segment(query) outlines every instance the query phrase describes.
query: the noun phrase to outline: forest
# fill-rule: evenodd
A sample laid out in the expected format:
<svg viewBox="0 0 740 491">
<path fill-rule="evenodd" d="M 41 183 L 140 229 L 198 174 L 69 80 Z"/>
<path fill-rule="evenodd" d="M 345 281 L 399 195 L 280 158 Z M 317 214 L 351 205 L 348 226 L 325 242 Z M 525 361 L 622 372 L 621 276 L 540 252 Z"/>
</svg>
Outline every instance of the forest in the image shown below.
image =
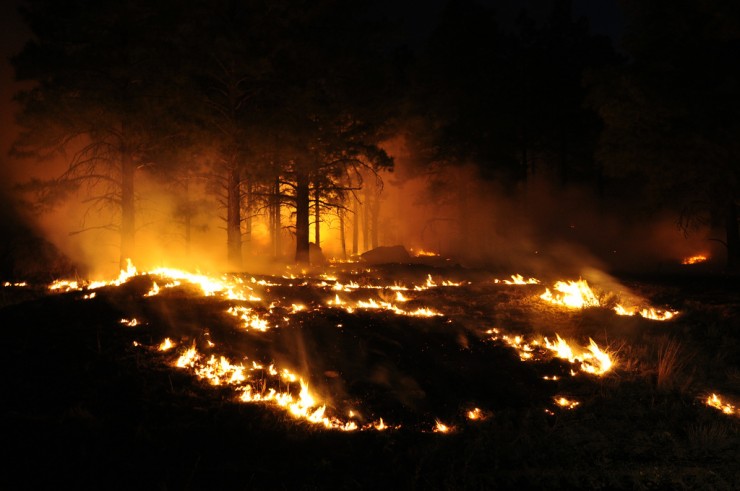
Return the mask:
<svg viewBox="0 0 740 491">
<path fill-rule="evenodd" d="M 714 251 L 726 268 L 737 268 L 739 255 L 737 130 L 738 78 L 736 63 L 740 15 L 724 1 L 620 2 L 625 24 L 622 40 L 591 32 L 588 19 L 574 16 L 571 1 L 553 1 L 546 10 L 499 18 L 495 5 L 468 0 L 449 1 L 428 31 L 393 16 L 394 7 L 382 3 L 325 1 L 307 3 L 246 1 L 172 2 L 56 2 L 32 0 L 21 11 L 33 37 L 11 61 L 23 89 L 16 94 L 20 132 L 11 150 L 16 168 L 33 162 L 34 172 L 16 186 L 19 197 L 53 233 L 67 258 L 47 262 L 84 271 L 101 262 L 114 272 L 130 257 L 137 263 L 173 262 L 234 271 L 269 261 L 321 262 L 326 258 L 346 259 L 380 246 L 399 245 L 480 263 L 511 262 L 560 241 L 580 243 L 602 260 L 621 245 L 628 255 L 646 254 L 625 240 L 643 240 L 643 249 L 663 249 L 652 262 L 675 260 L 692 248 Z M 682 231 L 695 242 L 679 251 L 644 232 L 663 216 L 676 236 Z M 17 257 L 27 244 L 5 244 L 5 274 L 34 269 Z M 66 205 L 65 219 L 52 214 Z"/>
<path fill-rule="evenodd" d="M 18 25 L 1 18 L 19 43 L 0 77 L 12 68 L 14 83 L 0 86 L 0 96 L 14 95 L 0 110 L 0 144 L 11 148 L 0 159 L 0 348 L 4 362 L 0 430 L 6 450 L 0 480 L 1 489 L 736 489 L 740 478 L 740 137 L 740 2 L 730 0 L 431 0 L 424 2 L 373 0 L 19 0 Z"/>
</svg>

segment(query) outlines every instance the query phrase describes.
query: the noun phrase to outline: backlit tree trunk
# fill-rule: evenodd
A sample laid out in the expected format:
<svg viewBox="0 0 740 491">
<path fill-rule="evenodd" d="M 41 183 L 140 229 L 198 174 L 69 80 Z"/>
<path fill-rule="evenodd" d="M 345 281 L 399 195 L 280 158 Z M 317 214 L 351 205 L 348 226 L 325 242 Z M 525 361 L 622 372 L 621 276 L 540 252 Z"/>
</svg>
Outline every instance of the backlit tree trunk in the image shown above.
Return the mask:
<svg viewBox="0 0 740 491">
<path fill-rule="evenodd" d="M 371 198 L 369 186 L 365 184 L 364 200 L 363 205 L 363 250 L 367 252 L 370 248 L 370 230 L 371 226 L 370 219 L 370 200 Z"/>
<path fill-rule="evenodd" d="M 253 193 L 253 187 L 251 179 L 250 179 L 247 184 L 245 210 L 245 224 L 244 241 L 246 245 L 248 255 L 252 253 L 252 223 Z"/>
<path fill-rule="evenodd" d="M 121 242 L 120 249 L 120 269 L 126 269 L 127 265 L 127 259 L 134 259 L 135 245 L 135 208 L 134 185 L 135 163 L 128 147 L 125 143 L 121 149 L 121 217 L 120 238 Z"/>
<path fill-rule="evenodd" d="M 242 265 L 241 248 L 241 232 L 240 175 L 240 171 L 233 165 L 229 171 L 227 187 L 227 245 L 228 261 L 229 267 L 235 270 L 240 270 Z"/>
<path fill-rule="evenodd" d="M 280 186 L 280 182 L 279 178 L 276 178 L 272 188 L 270 199 L 269 213 L 270 229 L 274 257 L 279 257 L 281 250 L 280 236 L 281 230 L 281 209 Z"/>
<path fill-rule="evenodd" d="M 373 250 L 379 246 L 379 222 L 381 201 L 380 190 L 376 188 L 372 204 L 371 217 L 371 243 Z"/>
<path fill-rule="evenodd" d="M 359 221 L 360 217 L 359 212 L 359 201 L 356 196 L 353 195 L 352 199 L 353 205 L 353 222 L 352 237 L 352 254 L 357 256 L 359 245 Z"/>
<path fill-rule="evenodd" d="M 310 261 L 309 256 L 309 231 L 310 199 L 309 180 L 306 174 L 299 172 L 296 178 L 296 223 L 295 227 L 296 233 L 296 251 L 295 262 L 307 265 Z"/>
<path fill-rule="evenodd" d="M 340 237 L 342 252 L 342 259 L 347 260 L 347 249 L 346 244 L 345 225 L 346 227 L 345 218 L 345 210 L 342 208 L 340 208 L 338 213 L 340 222 Z"/>
<path fill-rule="evenodd" d="M 315 244 L 320 247 L 321 242 L 320 231 L 320 226 L 321 222 L 320 215 L 320 189 L 317 183 L 316 185 L 314 198 L 315 202 L 315 210 L 314 208 L 315 216 L 314 220 L 315 222 Z"/>
</svg>

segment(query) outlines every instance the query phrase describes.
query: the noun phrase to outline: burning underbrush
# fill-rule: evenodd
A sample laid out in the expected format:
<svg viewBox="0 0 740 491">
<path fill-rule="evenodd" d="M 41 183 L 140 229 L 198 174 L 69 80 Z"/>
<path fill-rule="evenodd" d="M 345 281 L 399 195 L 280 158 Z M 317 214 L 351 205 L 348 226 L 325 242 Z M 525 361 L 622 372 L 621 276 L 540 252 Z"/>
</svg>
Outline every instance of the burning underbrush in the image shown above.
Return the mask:
<svg viewBox="0 0 740 491">
<path fill-rule="evenodd" d="M 7 291 L 38 291 L 37 307 L 29 310 L 21 303 L 5 310 L 19 315 L 16 326 L 35 316 L 60 316 L 59 325 L 47 328 L 55 336 L 90 328 L 95 334 L 79 351 L 103 352 L 111 342 L 100 333 L 114 336 L 117 356 L 133 362 L 140 373 L 162 374 L 168 391 L 196 393 L 195 407 L 226 403 L 275 418 L 280 432 L 302 427 L 311 432 L 410 435 L 464 435 L 491 427 L 504 432 L 503 422 L 513 414 L 536 414 L 553 431 L 570 417 L 623 418 L 651 392 L 677 398 L 682 413 L 706 411 L 733 424 L 737 417 L 738 367 L 729 361 L 738 344 L 737 334 L 713 332 L 721 319 L 736 318 L 737 303 L 722 302 L 722 311 L 672 293 L 672 289 L 632 281 L 628 287 L 614 280 L 536 278 L 526 275 L 431 267 L 422 264 L 368 267 L 350 262 L 320 271 L 257 276 L 238 274 L 211 276 L 163 268 L 144 273 L 131 266 L 113 281 L 58 281 L 45 285 L 6 284 Z M 40 349 L 39 359 L 52 371 L 73 355 L 18 341 L 12 348 L 19 353 Z M 732 440 L 734 434 L 703 436 L 702 429 L 716 426 L 695 426 L 690 441 Z M 34 322 L 30 322 L 23 335 L 31 339 Z M 700 350 L 701 343 L 718 343 Z"/>
</svg>

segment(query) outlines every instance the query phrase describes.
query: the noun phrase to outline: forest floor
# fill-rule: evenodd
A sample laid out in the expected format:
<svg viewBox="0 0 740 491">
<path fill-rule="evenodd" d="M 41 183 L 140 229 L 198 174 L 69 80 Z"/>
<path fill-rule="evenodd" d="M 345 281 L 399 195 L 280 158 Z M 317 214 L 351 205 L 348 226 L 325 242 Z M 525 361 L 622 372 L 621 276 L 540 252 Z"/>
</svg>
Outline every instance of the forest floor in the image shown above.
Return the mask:
<svg viewBox="0 0 740 491">
<path fill-rule="evenodd" d="M 194 283 L 138 274 L 119 285 L 51 292 L 44 284 L 0 287 L 0 319 L 3 360 L 2 440 L 6 450 L 0 482 L 1 489 L 83 488 L 208 489 L 525 489 L 736 489 L 740 474 L 740 277 L 719 275 L 681 274 L 589 280 L 602 306 L 571 310 L 544 302 L 539 296 L 559 278 L 540 278 L 541 284 L 508 285 L 509 276 L 486 271 L 416 264 L 366 268 L 351 264 L 305 277 L 231 275 L 229 281 L 249 292 L 249 298 L 229 298 L 223 291 L 207 296 Z M 246 384 L 263 397 L 271 388 L 298 396 L 299 384 L 270 375 L 268 363 L 301 375 L 323 403 L 333 425 L 355 422 L 363 430 L 343 431 L 295 417 L 275 403 L 248 403 L 238 399 Z M 588 363 L 557 358 L 541 344 L 559 336 L 576 346 L 589 346 L 589 338 L 611 355 L 615 366 L 600 376 L 582 372 Z M 179 358 L 191 347 L 247 368 L 247 382 L 221 379 L 217 386 L 203 370 L 207 365 L 176 367 Z M 680 312 L 667 322 L 615 314 L 612 308 L 621 301 Z M 735 405 L 728 415 L 704 403 L 715 392 Z M 578 403 L 572 410 L 555 402 L 562 397 Z M 165 352 L 158 348 L 166 337 L 175 345 Z M 245 319 L 228 310 L 242 306 Z M 381 417 L 388 429 L 376 430 Z"/>
</svg>

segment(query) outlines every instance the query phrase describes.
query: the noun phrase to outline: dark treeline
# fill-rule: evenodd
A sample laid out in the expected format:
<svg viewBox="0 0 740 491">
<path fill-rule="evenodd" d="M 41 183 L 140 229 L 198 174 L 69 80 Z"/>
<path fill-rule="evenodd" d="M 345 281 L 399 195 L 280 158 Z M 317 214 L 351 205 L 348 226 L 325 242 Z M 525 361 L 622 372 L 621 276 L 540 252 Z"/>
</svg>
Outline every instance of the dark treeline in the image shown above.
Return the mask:
<svg viewBox="0 0 740 491">
<path fill-rule="evenodd" d="M 609 38 L 591 33 L 587 20 L 574 18 L 570 1 L 554 0 L 547 15 L 536 19 L 523 9 L 514 23 L 499 20 L 495 5 L 468 0 L 449 0 L 425 42 L 418 48 L 413 41 L 418 33 L 394 20 L 393 10 L 369 1 L 320 0 L 315 2 L 232 0 L 180 2 L 157 0 L 119 2 L 28 0 L 22 12 L 35 37 L 13 60 L 18 80 L 34 82 L 33 88 L 19 93 L 21 135 L 14 148 L 16 155 L 43 159 L 65 154 L 67 166 L 63 174 L 27 184 L 41 206 L 51 204 L 79 186 L 87 186 L 89 205 L 116 209 L 114 227 L 120 234 L 120 258 L 134 257 L 137 222 L 137 176 L 145 172 L 178 200 L 172 221 L 181 221 L 187 242 L 193 217 L 203 205 L 191 190 L 204 185 L 222 206 L 230 267 L 240 268 L 245 243 L 249 245 L 253 217 L 266 216 L 276 255 L 284 228 L 295 236 L 295 261 L 308 263 L 311 223 L 319 245 L 319 224 L 327 213 L 339 218 L 344 252 L 345 217 L 352 217 L 352 252 L 358 253 L 358 202 L 364 202 L 365 248 L 378 245 L 377 220 L 382 173 L 394 167 L 382 143 L 402 135 L 414 154 L 418 167 L 430 176 L 430 184 L 443 190 L 438 199 L 464 200 L 466 191 L 447 184 L 458 167 L 473 165 L 480 180 L 517 193 L 532 179 L 545 178 L 557 186 L 585 183 L 601 197 L 614 185 L 629 187 L 629 198 L 680 211 L 686 228 L 705 222 L 722 231 L 731 267 L 740 260 L 737 211 L 739 193 L 737 147 L 739 85 L 736 62 L 740 40 L 740 14 L 734 3 L 720 0 L 620 1 L 628 24 L 619 55 Z M 290 223 L 281 223 L 282 210 L 290 210 Z"/>
</svg>

